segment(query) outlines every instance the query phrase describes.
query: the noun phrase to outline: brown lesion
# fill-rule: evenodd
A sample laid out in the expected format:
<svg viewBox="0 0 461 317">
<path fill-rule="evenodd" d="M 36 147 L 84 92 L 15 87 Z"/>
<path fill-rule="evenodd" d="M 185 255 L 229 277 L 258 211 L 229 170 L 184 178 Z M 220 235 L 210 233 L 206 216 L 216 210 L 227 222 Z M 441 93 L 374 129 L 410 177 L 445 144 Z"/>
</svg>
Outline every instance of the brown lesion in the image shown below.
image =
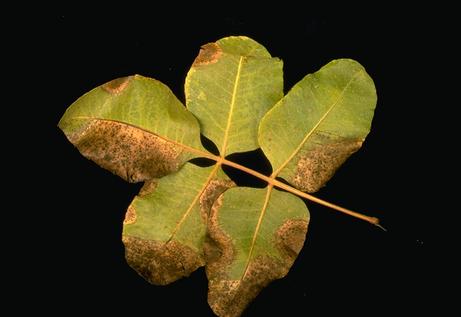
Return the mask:
<svg viewBox="0 0 461 317">
<path fill-rule="evenodd" d="M 125 218 L 123 222 L 124 225 L 131 224 L 135 223 L 136 221 L 137 216 L 136 215 L 136 211 L 133 205 L 130 205 L 127 210 L 126 215 L 125 213 Z"/>
<path fill-rule="evenodd" d="M 214 179 L 210 181 L 201 195 L 199 201 L 201 214 L 203 219 L 206 220 L 208 217 L 211 210 L 213 204 L 222 193 L 228 189 L 237 185 L 233 181 L 229 180 L 219 179 Z"/>
<path fill-rule="evenodd" d="M 137 237 L 127 236 L 124 235 L 122 239 L 125 246 L 125 256 L 128 263 L 134 270 L 150 283 L 157 285 L 165 285 L 173 282 L 183 277 L 188 276 L 198 268 L 205 264 L 203 257 L 198 253 L 189 247 L 177 241 L 161 242 L 143 239 Z"/>
<path fill-rule="evenodd" d="M 129 77 L 124 77 L 116 79 L 113 80 L 103 85 L 102 84 L 102 89 L 111 94 L 118 94 L 124 90 L 125 89 L 126 89 L 133 76 L 127 76 Z"/>
<path fill-rule="evenodd" d="M 150 194 L 157 188 L 158 182 L 156 179 L 152 179 L 145 181 L 145 182 L 143 186 L 138 194 L 138 197 L 144 197 L 149 195 Z"/>
<path fill-rule="evenodd" d="M 214 312 L 220 316 L 240 316 L 249 303 L 259 294 L 259 292 L 274 280 L 282 278 L 287 274 L 289 267 L 274 258 L 267 256 L 258 256 L 251 261 L 248 267 L 245 275 L 241 280 L 217 279 L 209 279 L 209 286 L 208 301 Z"/>
<path fill-rule="evenodd" d="M 227 273 L 227 269 L 232 263 L 235 257 L 236 251 L 231 238 L 227 233 L 223 231 L 219 223 L 218 218 L 219 211 L 223 203 L 223 195 L 220 195 L 212 206 L 208 220 L 208 232 L 205 243 L 204 250 L 206 262 L 206 272 L 209 283 L 208 298 L 208 303 L 215 313 L 220 316 L 239 316 L 247 304 L 245 296 L 239 296 L 240 281 L 236 280 L 229 280 Z"/>
<path fill-rule="evenodd" d="M 222 230 L 218 220 L 218 213 L 223 201 L 223 195 L 220 195 L 213 204 L 208 219 L 208 228 L 207 235 L 204 247 L 204 251 L 207 264 L 206 271 L 209 279 L 216 279 L 223 268 L 231 264 L 234 257 L 235 251 L 233 246 L 231 237 L 229 236 Z"/>
<path fill-rule="evenodd" d="M 298 160 L 295 175 L 287 180 L 300 190 L 310 193 L 318 191 L 334 174 L 339 167 L 345 162 L 348 157 L 359 149 L 363 142 L 362 140 L 352 139 L 345 139 L 327 144 L 320 144 L 315 146 L 304 153 L 298 156 Z"/>
<path fill-rule="evenodd" d="M 179 158 L 181 154 L 181 150 L 173 144 L 153 134 L 132 126 L 112 121 L 100 120 L 92 120 L 83 131 L 77 134 L 68 135 L 69 140 L 74 144 L 85 157 L 92 160 L 102 167 L 130 182 L 136 182 L 145 181 L 164 176 L 179 169 Z"/>
<path fill-rule="evenodd" d="M 222 54 L 222 50 L 218 44 L 214 43 L 210 43 L 203 45 L 201 49 L 192 66 L 200 66 L 205 65 L 212 64 L 216 63 Z"/>
<path fill-rule="evenodd" d="M 304 244 L 307 232 L 308 225 L 308 221 L 303 219 L 290 219 L 285 222 L 278 230 L 275 237 L 277 246 L 280 251 L 287 256 L 287 260 L 290 264 L 295 260 L 302 248 Z"/>
</svg>

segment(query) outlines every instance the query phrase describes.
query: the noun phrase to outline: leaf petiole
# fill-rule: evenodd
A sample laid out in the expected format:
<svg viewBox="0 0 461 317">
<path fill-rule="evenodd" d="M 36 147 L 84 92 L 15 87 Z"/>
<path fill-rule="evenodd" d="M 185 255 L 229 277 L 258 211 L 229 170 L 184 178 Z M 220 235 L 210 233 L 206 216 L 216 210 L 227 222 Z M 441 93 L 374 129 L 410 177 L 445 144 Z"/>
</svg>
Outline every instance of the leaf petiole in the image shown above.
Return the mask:
<svg viewBox="0 0 461 317">
<path fill-rule="evenodd" d="M 385 231 L 387 231 L 384 227 L 380 225 L 380 220 L 376 217 L 368 216 L 337 205 L 324 200 L 307 193 L 301 191 L 291 186 L 281 182 L 273 176 L 267 176 L 249 168 L 234 162 L 228 160 L 219 156 L 204 152 L 203 154 L 208 158 L 214 160 L 219 164 L 221 164 L 229 166 L 245 172 L 251 175 L 267 182 L 268 184 L 279 188 L 319 204 L 330 208 L 348 215 L 365 221 L 378 227 Z"/>
</svg>

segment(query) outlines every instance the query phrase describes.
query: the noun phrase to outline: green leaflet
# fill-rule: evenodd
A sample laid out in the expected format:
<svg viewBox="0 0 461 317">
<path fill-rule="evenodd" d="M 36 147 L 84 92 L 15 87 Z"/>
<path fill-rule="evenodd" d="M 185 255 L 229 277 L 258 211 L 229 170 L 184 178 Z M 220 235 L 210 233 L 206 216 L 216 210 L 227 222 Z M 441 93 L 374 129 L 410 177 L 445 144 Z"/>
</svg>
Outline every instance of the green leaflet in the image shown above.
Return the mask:
<svg viewBox="0 0 461 317">
<path fill-rule="evenodd" d="M 192 150 L 203 150 L 200 140 L 200 132 L 198 123 L 194 116 L 188 112 L 172 93 L 168 87 L 156 80 L 137 75 L 128 77 L 117 79 L 96 88 L 82 96 L 69 107 L 59 122 L 59 127 L 63 130 L 67 137 L 79 150 L 83 155 L 128 181 L 133 182 L 145 181 L 156 177 L 160 177 L 179 169 L 182 164 L 198 154 Z"/>
<path fill-rule="evenodd" d="M 369 132 L 377 99 L 374 83 L 361 65 L 355 61 L 347 59 L 339 59 L 331 62 L 315 73 L 308 75 L 291 89 L 289 93 L 262 119 L 259 129 L 259 142 L 265 154 L 271 163 L 274 171 L 273 175 L 282 177 L 299 189 L 308 192 L 315 192 L 331 178 L 336 170 L 349 156 L 360 148 L 365 138 Z"/>
<path fill-rule="evenodd" d="M 216 42 L 204 45 L 186 77 L 185 91 L 187 108 L 198 118 L 204 135 L 214 142 L 220 151 L 221 157 L 232 153 L 253 150 L 259 147 L 257 139 L 257 128 L 260 120 L 263 116 L 283 95 L 283 85 L 282 62 L 276 58 L 272 58 L 263 46 L 246 37 L 229 37 Z"/>
<path fill-rule="evenodd" d="M 208 213 L 214 200 L 227 188 L 233 186 L 233 182 L 229 180 L 218 165 L 203 168 L 187 163 L 178 172 L 168 175 L 157 181 L 146 183 L 140 193 L 129 206 L 124 223 L 123 236 L 126 252 L 127 261 L 137 272 L 153 284 L 165 285 L 189 274 L 205 264 L 203 249 Z"/>
<path fill-rule="evenodd" d="M 207 276 L 209 280 L 209 291 L 208 300 L 215 313 L 221 316 L 239 316 L 247 305 L 259 292 L 263 288 L 273 280 L 281 278 L 286 275 L 302 247 L 305 239 L 309 217 L 309 212 L 301 199 L 291 194 L 272 189 L 272 185 L 264 189 L 246 188 L 231 188 L 222 194 L 213 206 L 208 230 L 213 241 L 208 245 Z"/>
</svg>

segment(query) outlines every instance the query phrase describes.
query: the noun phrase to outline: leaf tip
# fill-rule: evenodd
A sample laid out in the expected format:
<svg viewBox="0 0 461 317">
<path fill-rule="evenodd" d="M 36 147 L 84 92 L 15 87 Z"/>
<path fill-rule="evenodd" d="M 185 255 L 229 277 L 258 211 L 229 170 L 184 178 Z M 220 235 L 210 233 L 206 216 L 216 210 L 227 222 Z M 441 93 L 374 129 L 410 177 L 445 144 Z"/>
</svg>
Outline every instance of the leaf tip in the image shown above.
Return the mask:
<svg viewBox="0 0 461 317">
<path fill-rule="evenodd" d="M 240 316 L 245 309 L 250 303 L 259 293 L 264 288 L 274 280 L 282 277 L 286 275 L 287 271 L 281 266 L 279 262 L 268 256 L 257 256 L 249 265 L 242 280 L 222 279 L 211 279 L 209 282 L 208 302 L 215 313 L 219 316 Z"/>
<path fill-rule="evenodd" d="M 184 244 L 174 241 L 162 242 L 150 240 L 124 235 L 122 239 L 125 246 L 125 254 L 128 264 L 139 274 L 150 283 L 156 285 L 166 285 L 184 277 L 188 276 L 199 267 L 204 265 L 204 259 L 189 247 Z"/>
<path fill-rule="evenodd" d="M 387 229 L 381 225 L 379 219 L 375 217 L 370 217 L 370 222 L 385 232 L 387 232 Z"/>
</svg>

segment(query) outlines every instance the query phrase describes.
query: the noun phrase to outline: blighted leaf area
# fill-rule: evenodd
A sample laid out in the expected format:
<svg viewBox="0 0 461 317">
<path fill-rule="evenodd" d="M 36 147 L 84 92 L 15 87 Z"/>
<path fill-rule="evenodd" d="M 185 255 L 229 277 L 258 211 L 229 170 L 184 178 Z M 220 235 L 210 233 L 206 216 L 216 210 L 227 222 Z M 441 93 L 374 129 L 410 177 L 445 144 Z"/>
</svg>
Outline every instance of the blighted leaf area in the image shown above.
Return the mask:
<svg viewBox="0 0 461 317">
<path fill-rule="evenodd" d="M 292 219 L 286 221 L 279 229 L 276 235 L 276 239 L 278 247 L 281 251 L 286 254 L 290 261 L 294 261 L 303 247 L 305 239 L 307 233 L 308 221 L 301 219 Z"/>
<path fill-rule="evenodd" d="M 208 43 L 202 47 L 192 66 L 199 66 L 211 64 L 216 63 L 221 55 L 222 55 L 222 51 L 219 45 L 215 43 Z"/>
<path fill-rule="evenodd" d="M 297 188 L 308 193 L 317 192 L 335 173 L 338 168 L 346 161 L 348 157 L 360 149 L 363 141 L 354 139 L 346 140 L 348 139 L 328 144 L 316 145 L 311 149 L 305 153 L 299 155 L 295 173 L 295 174 L 287 180 Z"/>
<path fill-rule="evenodd" d="M 197 256 L 195 251 L 183 244 L 173 241 L 169 241 L 165 243 L 142 239 L 137 237 L 123 236 L 123 242 L 125 246 L 125 253 L 126 259 L 129 265 L 144 278 L 151 283 L 157 285 L 166 285 L 188 275 L 205 264 L 203 258 Z"/>
<path fill-rule="evenodd" d="M 114 95 L 118 94 L 124 90 L 126 88 L 133 77 L 134 76 L 127 76 L 129 77 L 124 77 L 116 79 L 113 80 L 103 85 L 102 88 L 109 93 Z"/>
<path fill-rule="evenodd" d="M 170 143 L 155 135 L 129 125 L 112 121 L 94 120 L 88 124 L 86 129 L 77 134 L 68 135 L 69 140 L 75 145 L 82 155 L 95 162 L 102 167 L 130 182 L 138 182 L 145 181 L 164 176 L 171 173 L 179 168 L 178 158 L 181 154 L 180 150 Z"/>
<path fill-rule="evenodd" d="M 224 180 L 221 179 L 217 180 L 211 180 L 208 184 L 203 192 L 200 197 L 200 208 L 205 221 L 208 219 L 212 206 L 217 199 L 223 192 L 232 187 L 237 186 L 234 182 L 230 180 Z"/>
</svg>

